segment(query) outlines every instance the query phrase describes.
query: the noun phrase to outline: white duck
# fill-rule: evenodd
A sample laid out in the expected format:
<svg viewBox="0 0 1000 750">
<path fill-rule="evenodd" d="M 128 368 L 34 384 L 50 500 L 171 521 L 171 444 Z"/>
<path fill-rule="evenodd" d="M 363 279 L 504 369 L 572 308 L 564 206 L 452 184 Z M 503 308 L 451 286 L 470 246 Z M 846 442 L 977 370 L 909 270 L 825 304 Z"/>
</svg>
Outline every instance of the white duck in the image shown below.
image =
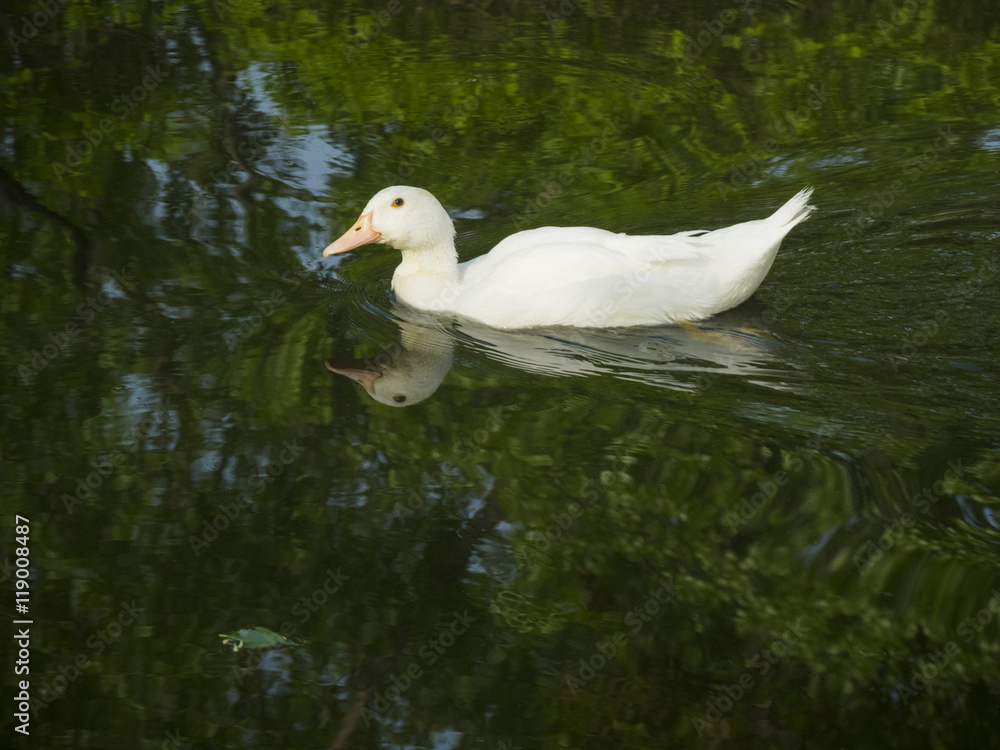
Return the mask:
<svg viewBox="0 0 1000 750">
<path fill-rule="evenodd" d="M 546 326 L 616 327 L 700 320 L 740 304 L 752 295 L 768 273 L 784 236 L 815 209 L 807 204 L 813 189 L 803 189 L 767 219 L 746 222 L 713 231 L 697 230 L 666 236 L 631 236 L 588 227 L 546 227 L 514 233 L 481 257 L 459 264 L 454 242 L 455 226 L 440 202 L 428 191 L 404 185 L 382 189 L 370 200 L 355 225 L 323 251 L 325 257 L 371 243 L 391 244 L 403 255 L 392 279 L 392 288 L 402 302 L 419 309 L 456 314 L 498 328 L 509 329 Z"/>
</svg>

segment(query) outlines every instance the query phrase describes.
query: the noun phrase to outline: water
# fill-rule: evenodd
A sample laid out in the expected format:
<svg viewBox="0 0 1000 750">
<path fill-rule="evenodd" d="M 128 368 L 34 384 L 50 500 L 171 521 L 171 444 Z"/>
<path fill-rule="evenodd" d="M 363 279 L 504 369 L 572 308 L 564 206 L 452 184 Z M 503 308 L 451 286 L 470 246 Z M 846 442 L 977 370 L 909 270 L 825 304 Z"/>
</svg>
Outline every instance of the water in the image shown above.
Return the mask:
<svg viewBox="0 0 1000 750">
<path fill-rule="evenodd" d="M 31 619 L 28 675 L 4 668 L 5 696 L 30 680 L 29 747 L 524 747 L 985 747 L 997 744 L 998 646 L 998 241 L 997 8 L 983 3 L 928 3 L 871 5 L 482 3 L 313 6 L 250 3 L 60 6 L 51 16 L 18 1 L 4 17 L 2 184 L 4 415 L 5 612 Z M 462 260 L 475 257 L 518 228 L 583 224 L 636 233 L 708 229 L 765 216 L 807 184 L 819 210 L 789 235 L 765 283 L 747 304 L 689 329 L 505 332 L 419 314 L 393 302 L 388 284 L 399 254 L 378 246 L 323 260 L 321 249 L 350 226 L 372 193 L 399 182 L 432 190 L 455 217 Z M 15 612 L 17 536 L 15 513 L 27 519 L 30 584 L 26 615 Z M 382 370 L 375 398 L 339 371 Z M 7 711 L 4 732 L 25 725 Z"/>
</svg>

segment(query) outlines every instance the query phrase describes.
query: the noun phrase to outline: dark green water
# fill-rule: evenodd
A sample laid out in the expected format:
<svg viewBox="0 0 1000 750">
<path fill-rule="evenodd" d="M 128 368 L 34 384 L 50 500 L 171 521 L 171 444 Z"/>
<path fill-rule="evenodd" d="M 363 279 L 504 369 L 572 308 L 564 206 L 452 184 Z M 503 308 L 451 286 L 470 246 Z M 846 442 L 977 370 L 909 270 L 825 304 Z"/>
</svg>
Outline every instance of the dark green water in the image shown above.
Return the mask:
<svg viewBox="0 0 1000 750">
<path fill-rule="evenodd" d="M 30 630 L 27 661 L 4 648 L 2 729 L 16 746 L 35 748 L 943 748 L 1000 746 L 1000 453 L 1000 312 L 1000 8 L 989 2 L 668 4 L 492 1 L 328 5 L 280 2 L 42 4 L 15 0 L 2 11 L 0 186 L 3 328 L 2 529 L 4 641 Z M 441 319 L 432 325 L 392 301 L 388 283 L 399 253 L 375 246 L 324 261 L 320 250 L 350 226 L 373 192 L 399 182 L 431 189 L 456 217 L 463 260 L 523 227 L 585 224 L 634 233 L 710 229 L 766 215 L 807 184 L 819 210 L 789 235 L 767 280 L 749 303 L 689 330 L 498 332 Z M 387 352 L 379 364 L 407 404 L 387 407 L 327 367 Z M 255 626 L 286 635 L 289 645 L 234 650 L 218 636 Z M 29 681 L 29 737 L 13 733 L 19 680 Z M 28 520 L 28 579 L 18 579 L 18 514 Z"/>
</svg>

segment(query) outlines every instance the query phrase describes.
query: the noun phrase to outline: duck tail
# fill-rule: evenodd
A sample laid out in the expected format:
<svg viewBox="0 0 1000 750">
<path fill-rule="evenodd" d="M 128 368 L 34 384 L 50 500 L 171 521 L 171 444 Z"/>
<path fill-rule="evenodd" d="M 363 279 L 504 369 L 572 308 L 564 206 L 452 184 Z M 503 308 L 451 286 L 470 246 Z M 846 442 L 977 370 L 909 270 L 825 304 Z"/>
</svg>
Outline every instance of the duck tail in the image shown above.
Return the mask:
<svg viewBox="0 0 1000 750">
<path fill-rule="evenodd" d="M 800 191 L 775 212 L 767 221 L 772 224 L 790 229 L 807 218 L 816 207 L 808 204 L 813 191 L 813 187 L 806 187 Z"/>
</svg>

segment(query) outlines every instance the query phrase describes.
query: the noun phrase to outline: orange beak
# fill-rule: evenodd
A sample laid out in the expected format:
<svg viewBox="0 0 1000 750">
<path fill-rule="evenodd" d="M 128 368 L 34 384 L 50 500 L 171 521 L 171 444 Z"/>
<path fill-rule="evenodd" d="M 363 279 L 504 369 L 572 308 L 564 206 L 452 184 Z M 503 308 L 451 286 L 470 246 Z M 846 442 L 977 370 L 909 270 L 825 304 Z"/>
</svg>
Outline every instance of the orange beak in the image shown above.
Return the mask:
<svg viewBox="0 0 1000 750">
<path fill-rule="evenodd" d="M 325 362 L 327 369 L 333 372 L 347 377 L 359 383 L 370 395 L 375 396 L 374 390 L 375 382 L 382 377 L 382 373 L 377 371 L 363 369 L 355 367 L 341 367 L 335 366 L 341 362 L 338 362 L 332 359 Z M 349 364 L 358 361 L 352 361 L 344 364 Z M 364 363 L 363 359 L 360 363 Z"/>
<path fill-rule="evenodd" d="M 373 229 L 372 222 L 372 210 L 361 215 L 357 222 L 343 235 L 324 249 L 323 256 L 327 257 L 334 254 L 345 252 L 360 246 L 381 241 L 381 234 Z"/>
</svg>

